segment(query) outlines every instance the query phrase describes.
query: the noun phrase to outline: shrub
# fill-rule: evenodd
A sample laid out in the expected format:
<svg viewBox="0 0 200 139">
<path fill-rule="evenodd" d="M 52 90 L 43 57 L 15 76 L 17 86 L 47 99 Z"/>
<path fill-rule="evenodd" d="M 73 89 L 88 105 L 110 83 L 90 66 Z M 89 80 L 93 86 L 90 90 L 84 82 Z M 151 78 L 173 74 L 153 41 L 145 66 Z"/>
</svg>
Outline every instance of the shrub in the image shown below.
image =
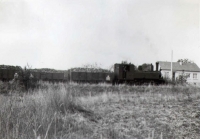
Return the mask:
<svg viewBox="0 0 200 139">
<path fill-rule="evenodd" d="M 21 68 L 18 73 L 19 75 L 19 76 L 16 80 L 15 82 L 20 82 L 18 83 L 22 86 L 21 87 L 25 89 L 26 91 L 30 89 L 34 89 L 36 86 L 37 80 L 36 82 L 33 78 L 33 75 L 31 73 L 32 70 L 30 66 L 28 65 L 24 67 L 24 69 Z"/>
</svg>

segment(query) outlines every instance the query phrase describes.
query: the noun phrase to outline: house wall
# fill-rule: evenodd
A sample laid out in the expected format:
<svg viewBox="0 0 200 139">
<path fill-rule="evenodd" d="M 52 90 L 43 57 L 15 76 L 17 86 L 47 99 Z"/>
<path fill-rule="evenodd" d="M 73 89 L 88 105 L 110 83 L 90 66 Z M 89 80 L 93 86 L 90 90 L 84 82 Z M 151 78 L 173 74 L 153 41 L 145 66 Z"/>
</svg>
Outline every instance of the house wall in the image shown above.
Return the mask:
<svg viewBox="0 0 200 139">
<path fill-rule="evenodd" d="M 171 80 L 171 71 L 169 70 L 161 70 L 161 73 L 162 77 L 166 78 L 170 78 Z"/>
<path fill-rule="evenodd" d="M 189 74 L 189 77 L 187 78 L 187 82 L 191 84 L 196 84 L 200 85 L 200 72 L 195 72 L 185 71 L 184 74 L 187 74 L 185 75 Z M 182 71 L 176 71 L 176 74 L 175 74 L 177 78 L 180 74 L 181 76 L 183 73 Z M 194 75 L 195 74 L 197 75 Z"/>
<path fill-rule="evenodd" d="M 200 85 L 200 72 L 196 72 L 184 71 L 184 74 L 190 74 L 191 75 L 187 78 L 187 82 L 191 84 L 193 84 Z M 171 79 L 171 70 L 161 70 L 161 73 L 163 77 Z M 183 73 L 183 71 L 175 71 L 175 79 L 180 75 L 182 75 Z M 194 75 L 195 74 L 197 75 Z"/>
</svg>

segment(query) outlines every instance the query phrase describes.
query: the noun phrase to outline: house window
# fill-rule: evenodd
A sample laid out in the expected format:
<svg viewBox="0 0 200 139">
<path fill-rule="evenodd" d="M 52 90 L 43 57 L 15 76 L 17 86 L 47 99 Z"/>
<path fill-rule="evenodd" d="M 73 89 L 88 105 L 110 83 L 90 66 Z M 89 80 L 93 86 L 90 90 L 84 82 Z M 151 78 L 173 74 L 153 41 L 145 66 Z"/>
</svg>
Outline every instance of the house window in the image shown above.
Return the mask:
<svg viewBox="0 0 200 139">
<path fill-rule="evenodd" d="M 197 79 L 197 73 L 193 73 L 193 79 Z"/>
</svg>

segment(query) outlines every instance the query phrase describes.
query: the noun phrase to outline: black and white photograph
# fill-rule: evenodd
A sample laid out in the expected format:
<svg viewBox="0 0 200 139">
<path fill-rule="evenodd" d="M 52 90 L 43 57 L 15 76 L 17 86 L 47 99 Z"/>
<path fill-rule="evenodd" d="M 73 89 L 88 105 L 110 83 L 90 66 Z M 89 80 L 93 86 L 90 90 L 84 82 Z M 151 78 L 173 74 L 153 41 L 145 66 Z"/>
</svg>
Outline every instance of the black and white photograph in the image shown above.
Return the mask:
<svg viewBox="0 0 200 139">
<path fill-rule="evenodd" d="M 195 0 L 0 0 L 0 139 L 200 139 L 200 0 Z"/>
</svg>

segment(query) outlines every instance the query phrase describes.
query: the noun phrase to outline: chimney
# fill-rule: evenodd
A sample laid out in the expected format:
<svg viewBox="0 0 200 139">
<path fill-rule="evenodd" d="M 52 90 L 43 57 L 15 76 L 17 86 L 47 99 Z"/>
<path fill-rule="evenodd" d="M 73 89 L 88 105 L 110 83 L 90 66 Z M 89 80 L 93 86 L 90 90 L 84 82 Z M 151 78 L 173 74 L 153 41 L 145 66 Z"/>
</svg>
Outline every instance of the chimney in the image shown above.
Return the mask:
<svg viewBox="0 0 200 139">
<path fill-rule="evenodd" d="M 156 63 L 156 71 L 158 71 L 158 67 L 159 63 L 157 61 Z"/>
<path fill-rule="evenodd" d="M 178 63 L 181 65 L 183 65 L 183 62 L 181 61 Z"/>
</svg>

